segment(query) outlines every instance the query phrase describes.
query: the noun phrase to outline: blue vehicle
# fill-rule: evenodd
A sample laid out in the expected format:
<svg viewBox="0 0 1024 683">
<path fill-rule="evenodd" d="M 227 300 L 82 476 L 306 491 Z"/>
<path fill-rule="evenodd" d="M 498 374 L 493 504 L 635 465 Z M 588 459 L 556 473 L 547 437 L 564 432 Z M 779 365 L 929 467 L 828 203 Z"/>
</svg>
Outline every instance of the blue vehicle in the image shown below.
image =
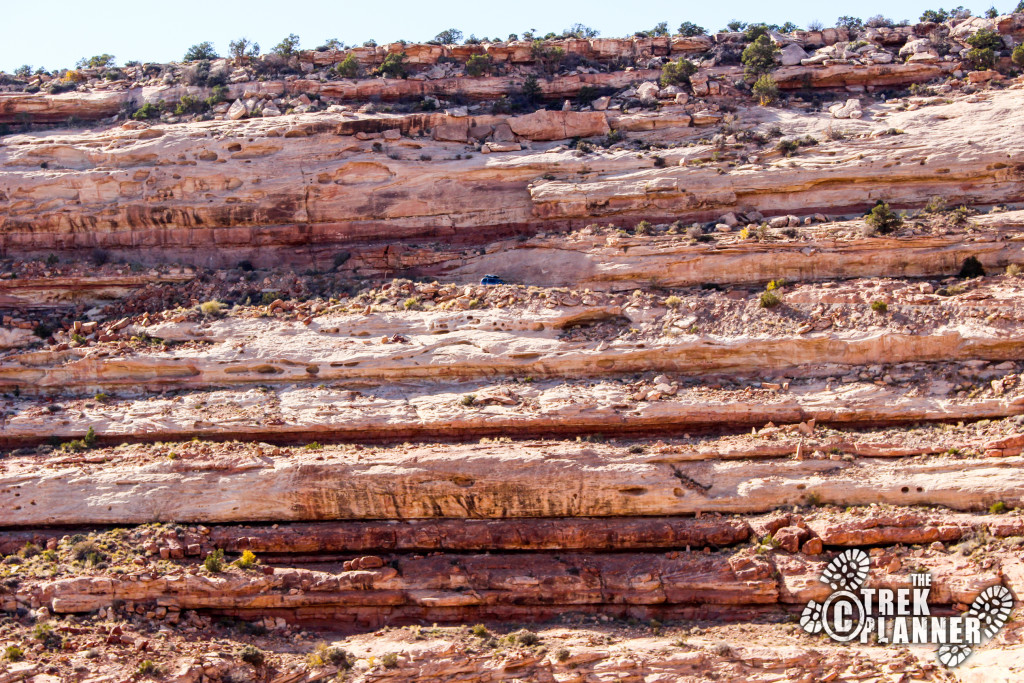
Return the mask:
<svg viewBox="0 0 1024 683">
<path fill-rule="evenodd" d="M 507 284 L 503 279 L 495 275 L 488 274 L 483 277 L 480 282 L 481 285 L 498 285 Z"/>
</svg>

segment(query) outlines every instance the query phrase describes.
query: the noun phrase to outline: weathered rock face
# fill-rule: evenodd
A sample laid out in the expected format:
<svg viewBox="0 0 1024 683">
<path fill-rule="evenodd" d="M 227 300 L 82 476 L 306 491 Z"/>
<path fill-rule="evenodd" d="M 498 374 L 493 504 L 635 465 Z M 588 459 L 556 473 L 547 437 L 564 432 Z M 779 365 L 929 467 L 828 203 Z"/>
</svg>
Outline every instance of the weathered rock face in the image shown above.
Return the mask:
<svg viewBox="0 0 1024 683">
<path fill-rule="evenodd" d="M 141 524 L 171 519 L 197 523 L 465 517 L 506 518 L 691 514 L 696 512 L 759 513 L 804 502 L 808 497 L 842 506 L 867 504 L 873 501 L 896 504 L 938 504 L 955 509 L 981 509 L 998 499 L 1012 506 L 1021 504 L 1020 457 L 984 458 L 965 463 L 934 456 L 923 462 L 857 462 L 822 460 L 723 461 L 683 458 L 622 458 L 620 453 L 589 447 L 574 449 L 550 445 L 525 450 L 483 447 L 437 453 L 422 449 L 396 457 L 362 457 L 356 462 L 343 454 L 321 461 L 308 457 L 261 458 L 256 451 L 230 460 L 195 457 L 179 463 L 126 464 L 82 477 L 76 465 L 34 472 L 31 461 L 14 461 L 0 477 L 0 500 L 11 514 L 5 526 L 33 526 L 79 524 Z M 571 483 L 585 481 L 585 495 Z"/>
<path fill-rule="evenodd" d="M 446 118 L 350 120 L 321 114 L 314 126 L 292 116 L 241 123 L 216 122 L 98 133 L 102 148 L 91 145 L 92 135 L 56 136 L 44 140 L 9 138 L 0 151 L 0 197 L 6 197 L 7 209 L 0 222 L 5 250 L 44 250 L 100 247 L 217 260 L 207 246 L 215 243 L 232 262 L 244 247 L 366 243 L 386 231 L 390 240 L 432 237 L 479 240 L 518 228 L 615 219 L 629 222 L 662 216 L 699 220 L 749 206 L 766 213 L 864 207 L 883 195 L 896 206 L 922 204 L 935 195 L 947 195 L 951 202 L 985 203 L 1018 199 L 1021 187 L 1015 167 L 1007 163 L 1019 144 L 1001 123 L 1019 107 L 1020 92 L 998 93 L 985 103 L 960 102 L 943 107 L 945 120 L 936 123 L 926 110 L 888 114 L 884 126 L 903 125 L 904 135 L 878 138 L 857 156 L 823 167 L 811 161 L 743 167 L 729 173 L 683 167 L 639 168 L 622 157 L 600 154 L 585 160 L 571 154 L 530 151 L 443 160 L 451 145 L 403 138 L 382 149 L 381 143 L 348 136 L 361 128 L 448 126 Z M 601 134 L 609 129 L 603 113 L 542 112 L 506 119 L 515 134 L 534 139 Z M 491 126 L 494 136 L 502 122 L 491 116 L 463 123 L 466 130 Z M 969 137 L 989 136 L 1000 142 L 984 151 L 967 144 Z M 926 138 L 928 153 L 911 152 Z M 582 182 L 574 175 L 584 168 L 588 171 Z M 970 115 L 970 128 L 956 121 Z M 909 152 L 916 163 L 900 161 Z"/>
<path fill-rule="evenodd" d="M 929 609 L 943 616 L 964 613 L 989 586 L 1023 591 L 1024 338 L 1021 144 L 1022 82 L 994 70 L 965 73 L 956 46 L 984 27 L 1012 40 L 1024 20 L 1013 16 L 913 26 L 768 34 L 782 50 L 779 103 L 755 107 L 735 60 L 747 41 L 743 34 L 442 45 L 392 45 L 212 61 L 211 77 L 229 82 L 208 108 L 193 65 L 80 71 L 31 77 L 30 89 L 82 89 L 53 97 L 0 85 L 0 467 L 0 683 L 141 680 L 152 674 L 177 683 L 370 681 L 843 680 L 1020 680 L 1020 627 L 1014 619 L 955 672 L 935 663 L 933 651 L 833 642 L 800 626 L 805 605 L 830 595 L 821 574 L 845 550 L 864 549 L 870 588 L 909 588 L 920 571 L 932 573 Z M 408 79 L 370 78 L 387 54 L 406 52 Z M 701 64 L 689 80 L 661 81 L 663 64 L 686 55 Z M 90 130 L 39 129 L 72 116 L 92 123 Z M 361 69 L 352 79 L 331 68 L 351 56 Z M 488 56 L 485 76 L 466 75 L 466 62 Z M 120 122 L 143 102 L 154 119 Z"/>
</svg>

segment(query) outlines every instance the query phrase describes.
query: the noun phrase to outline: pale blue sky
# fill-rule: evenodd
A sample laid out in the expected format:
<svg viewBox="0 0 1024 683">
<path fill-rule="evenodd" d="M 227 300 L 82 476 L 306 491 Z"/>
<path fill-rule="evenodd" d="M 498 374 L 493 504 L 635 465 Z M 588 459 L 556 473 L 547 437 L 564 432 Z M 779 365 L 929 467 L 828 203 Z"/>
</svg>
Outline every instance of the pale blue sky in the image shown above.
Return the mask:
<svg viewBox="0 0 1024 683">
<path fill-rule="evenodd" d="M 250 0 L 246 2 L 175 0 L 170 2 L 105 0 L 94 2 L 51 0 L 43 4 L 5 0 L 0 6 L 0 70 L 9 71 L 25 63 L 50 69 L 72 66 L 81 57 L 105 52 L 116 56 L 119 65 L 128 60 L 161 61 L 180 60 L 188 46 L 209 39 L 223 56 L 230 40 L 244 35 L 260 43 L 265 52 L 289 33 L 299 34 L 302 48 L 313 48 L 332 36 L 348 44 L 360 44 L 371 37 L 380 43 L 402 39 L 421 42 L 450 27 L 478 36 L 502 37 L 534 28 L 543 33 L 563 30 L 578 21 L 599 30 L 602 36 L 622 36 L 666 20 L 673 29 L 686 19 L 713 31 L 722 28 L 730 19 L 783 23 L 788 20 L 802 26 L 816 19 L 830 26 L 841 13 L 865 18 L 880 13 L 894 20 L 916 20 L 924 9 L 939 7 L 937 2 L 898 0 L 864 0 L 841 3 L 813 1 L 771 2 L 757 1 L 707 2 L 595 0 L 568 3 L 549 0 L 520 0 L 497 2 L 485 0 L 380 0 L 369 2 L 305 0 L 300 2 Z M 964 4 L 978 15 L 994 4 L 990 1 Z M 1016 6 L 1018 0 L 999 0 L 995 7 L 1003 14 Z"/>
</svg>

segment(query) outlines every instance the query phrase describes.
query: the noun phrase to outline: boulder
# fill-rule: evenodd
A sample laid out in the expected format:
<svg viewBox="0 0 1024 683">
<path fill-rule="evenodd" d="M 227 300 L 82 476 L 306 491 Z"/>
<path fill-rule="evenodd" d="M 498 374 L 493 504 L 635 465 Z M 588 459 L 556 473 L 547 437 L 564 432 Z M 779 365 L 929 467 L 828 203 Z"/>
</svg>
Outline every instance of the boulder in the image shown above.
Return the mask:
<svg viewBox="0 0 1024 683">
<path fill-rule="evenodd" d="M 709 111 L 711 110 L 703 110 L 695 113 L 694 112 L 692 121 L 694 125 L 709 125 L 717 123 L 721 121 L 723 117 L 720 113 Z"/>
<path fill-rule="evenodd" d="M 510 126 L 506 123 L 502 122 L 494 126 L 493 132 L 491 136 L 492 140 L 496 142 L 511 142 L 515 141 L 515 136 Z"/>
<path fill-rule="evenodd" d="M 240 100 L 236 100 L 231 105 L 226 114 L 226 117 L 230 120 L 239 120 L 247 115 L 248 111 L 244 103 Z"/>
<path fill-rule="evenodd" d="M 521 151 L 521 145 L 517 142 L 498 142 L 492 141 L 484 144 L 481 148 L 481 153 L 504 152 Z"/>
<path fill-rule="evenodd" d="M 899 51 L 899 56 L 903 57 L 933 50 L 932 49 L 932 44 L 930 40 L 926 38 L 921 38 L 907 42 Z"/>
<path fill-rule="evenodd" d="M 646 82 L 637 87 L 637 96 L 644 104 L 652 104 L 657 100 L 660 89 L 657 84 L 650 82 Z"/>
<path fill-rule="evenodd" d="M 468 142 L 469 136 L 469 119 L 456 120 L 448 119 L 446 123 L 435 126 L 432 131 L 432 138 L 437 141 Z"/>
<path fill-rule="evenodd" d="M 844 104 L 835 104 L 829 107 L 832 117 L 838 119 L 861 118 L 862 114 L 861 106 L 858 99 L 851 98 Z"/>
<path fill-rule="evenodd" d="M 781 50 L 780 59 L 781 64 L 785 66 L 793 66 L 801 64 L 803 60 L 808 58 L 809 56 L 799 45 L 792 43 L 787 45 Z"/>
<path fill-rule="evenodd" d="M 543 111 L 508 119 L 508 123 L 512 131 L 517 135 L 524 138 L 541 141 L 567 139 L 575 137 L 589 137 L 608 134 L 610 129 L 605 115 L 601 112 Z"/>
<path fill-rule="evenodd" d="M 787 526 L 779 529 L 773 536 L 774 539 L 780 547 L 788 552 L 793 553 L 798 552 L 802 543 L 810 538 L 810 531 L 796 526 Z"/>
<path fill-rule="evenodd" d="M 471 139 L 482 140 L 488 137 L 493 131 L 493 127 L 488 125 L 478 125 L 469 127 L 468 134 Z"/>
</svg>

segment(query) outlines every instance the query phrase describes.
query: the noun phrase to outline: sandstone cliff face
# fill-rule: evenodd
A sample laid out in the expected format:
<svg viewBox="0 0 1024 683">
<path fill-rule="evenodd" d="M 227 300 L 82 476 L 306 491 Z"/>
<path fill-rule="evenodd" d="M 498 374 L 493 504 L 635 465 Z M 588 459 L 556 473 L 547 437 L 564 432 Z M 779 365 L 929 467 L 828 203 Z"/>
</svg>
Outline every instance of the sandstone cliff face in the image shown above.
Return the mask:
<svg viewBox="0 0 1024 683">
<path fill-rule="evenodd" d="M 1024 349 L 1021 81 L 994 70 L 967 72 L 966 39 L 983 28 L 1018 37 L 1024 15 L 926 25 L 770 33 L 786 64 L 773 72 L 783 101 L 756 106 L 735 62 L 744 34 L 462 45 L 387 45 L 211 63 L 228 83 L 217 103 L 184 65 L 72 73 L 78 91 L 45 74 L 0 92 L 0 575 L 0 683 L 161 679 L 178 683 L 361 681 L 662 681 L 1019 680 L 1022 674 L 1019 620 L 1013 619 L 956 670 L 942 667 L 931 650 L 834 643 L 799 626 L 804 605 L 830 595 L 821 573 L 845 549 L 867 553 L 870 588 L 909 588 L 922 570 L 932 573 L 929 609 L 942 616 L 964 613 L 989 586 L 1024 591 L 1020 551 L 1024 530 Z M 701 63 L 690 81 L 661 87 L 661 66 L 683 55 Z M 408 79 L 371 78 L 370 71 L 396 52 L 406 52 Z M 492 58 L 488 75 L 468 77 L 464 64 L 476 54 Z M 344 79 L 332 68 L 351 55 L 363 73 Z M 124 120 L 142 102 L 153 119 Z M 540 93 L 523 93 L 527 77 L 537 76 Z"/>
<path fill-rule="evenodd" d="M 883 197 L 895 205 L 919 205 L 940 194 L 950 201 L 983 204 L 1020 198 L 1021 182 L 1015 164 L 1018 142 L 1003 123 L 1020 105 L 1019 91 L 1010 91 L 976 104 L 964 101 L 905 112 L 879 110 L 885 122 L 859 128 L 867 138 L 849 153 L 842 144 L 821 144 L 797 163 L 781 160 L 742 164 L 721 175 L 718 170 L 675 166 L 651 167 L 628 155 L 597 152 L 582 156 L 539 149 L 495 155 L 463 154 L 464 147 L 415 137 L 378 142 L 344 134 L 350 122 L 345 116 L 318 116 L 314 127 L 298 116 L 243 124 L 219 122 L 99 132 L 97 147 L 89 134 L 6 139 L 0 153 L 0 193 L 8 209 L 0 220 L 4 250 L 37 251 L 99 247 L 149 254 L 174 254 L 214 266 L 263 248 L 363 244 L 386 232 L 389 240 L 440 239 L 476 242 L 514 230 L 531 230 L 609 220 L 632 224 L 645 217 L 702 220 L 736 210 L 756 210 L 767 215 L 862 208 Z M 602 114 L 549 114 L 508 118 L 513 135 L 540 140 L 608 131 Z M 394 116 L 373 123 L 401 129 L 405 122 Z M 903 135 L 870 137 L 896 124 Z M 493 117 L 466 126 L 494 130 Z M 418 126 L 450 127 L 432 117 Z M 992 141 L 983 148 L 970 144 L 972 136 Z M 676 164 L 684 159 L 668 154 L 665 158 Z M 918 139 L 930 141 L 922 152 Z"/>
</svg>

